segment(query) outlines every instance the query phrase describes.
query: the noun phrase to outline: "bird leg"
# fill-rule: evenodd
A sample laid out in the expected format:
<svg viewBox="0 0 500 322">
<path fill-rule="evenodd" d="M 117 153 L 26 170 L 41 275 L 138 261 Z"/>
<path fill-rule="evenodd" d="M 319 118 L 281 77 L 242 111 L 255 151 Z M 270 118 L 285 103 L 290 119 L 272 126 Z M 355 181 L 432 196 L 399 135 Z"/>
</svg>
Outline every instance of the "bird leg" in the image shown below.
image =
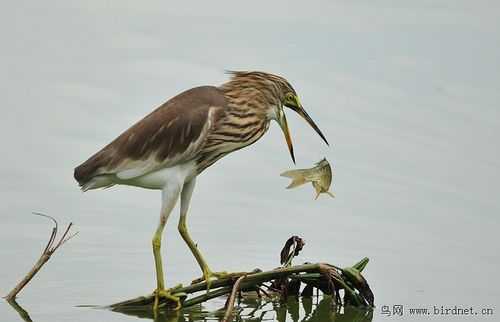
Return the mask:
<svg viewBox="0 0 500 322">
<path fill-rule="evenodd" d="M 212 272 L 202 255 L 197 246 L 191 238 L 188 232 L 186 224 L 186 216 L 181 214 L 181 216 L 178 229 L 183 239 L 186 243 L 194 256 L 203 273 L 203 277 L 192 282 L 200 282 L 204 280 L 207 282 L 207 290 L 210 290 L 212 278 L 223 278 L 229 275 L 225 272 Z"/>
<path fill-rule="evenodd" d="M 174 188 L 170 189 L 166 188 L 162 192 L 163 201 L 159 224 L 152 240 L 152 245 L 155 264 L 157 287 L 153 294 L 155 297 L 153 306 L 153 310 L 157 312 L 159 305 L 159 299 L 162 297 L 169 301 L 176 303 L 175 310 L 177 310 L 181 308 L 180 298 L 171 294 L 170 291 L 165 289 L 164 275 L 161 254 L 161 244 L 162 234 L 167 220 L 171 212 L 175 205 L 179 195 L 179 188 Z"/>
<path fill-rule="evenodd" d="M 193 178 L 188 182 L 184 184 L 181 194 L 181 201 L 180 218 L 178 226 L 178 229 L 184 241 L 185 241 L 195 258 L 202 271 L 203 275 L 202 280 L 206 280 L 207 284 L 207 290 L 209 290 L 211 285 L 211 281 L 213 277 L 218 278 L 222 278 L 228 275 L 226 272 L 212 272 L 202 255 L 197 246 L 195 242 L 191 238 L 187 228 L 186 219 L 190 201 L 195 184 L 196 178 Z"/>
</svg>

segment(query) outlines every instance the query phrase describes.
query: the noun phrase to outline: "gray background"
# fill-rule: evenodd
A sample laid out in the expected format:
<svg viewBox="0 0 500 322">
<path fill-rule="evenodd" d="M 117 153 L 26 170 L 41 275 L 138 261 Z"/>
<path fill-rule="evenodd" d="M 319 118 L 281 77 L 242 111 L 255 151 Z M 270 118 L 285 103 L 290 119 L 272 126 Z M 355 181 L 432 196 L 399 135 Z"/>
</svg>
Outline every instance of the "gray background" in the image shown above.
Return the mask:
<svg viewBox="0 0 500 322">
<path fill-rule="evenodd" d="M 29 213 L 37 210 L 57 217 L 62 224 L 73 220 L 81 234 L 65 246 L 22 294 L 21 301 L 37 321 L 129 320 L 116 314 L 73 307 L 78 304 L 105 304 L 151 291 L 155 283 L 150 241 L 159 216 L 160 192 L 127 187 L 81 193 L 72 177 L 73 168 L 155 107 L 182 90 L 199 85 L 224 83 L 224 69 L 268 71 L 285 76 L 297 90 L 305 107 L 332 144 L 329 149 L 306 123 L 291 111 L 287 113 L 299 167 L 307 167 L 326 156 L 336 171 L 332 187 L 338 198 L 321 197 L 315 202 L 312 186 L 285 191 L 288 181 L 278 174 L 293 167 L 280 130 L 276 123 L 258 143 L 224 158 L 199 178 L 188 220 L 192 235 L 215 270 L 243 270 L 276 267 L 282 242 L 293 233 L 305 237 L 307 244 L 300 261 L 325 261 L 347 266 L 367 255 L 372 260 L 365 271 L 379 306 L 398 304 L 414 307 L 430 305 L 457 305 L 498 308 L 500 293 L 498 285 L 499 172 L 500 29 L 498 1 L 300 1 L 140 2 L 136 1 L 30 2 L 2 2 L 1 18 L 1 155 L 0 294 L 5 295 L 36 259 L 49 233 L 49 223 Z M 178 209 L 169 220 L 163 243 L 168 284 L 186 282 L 201 273 L 177 232 Z M 17 314 L 1 301 L 0 320 L 14 320 Z M 384 320 L 377 307 L 374 320 Z"/>
</svg>

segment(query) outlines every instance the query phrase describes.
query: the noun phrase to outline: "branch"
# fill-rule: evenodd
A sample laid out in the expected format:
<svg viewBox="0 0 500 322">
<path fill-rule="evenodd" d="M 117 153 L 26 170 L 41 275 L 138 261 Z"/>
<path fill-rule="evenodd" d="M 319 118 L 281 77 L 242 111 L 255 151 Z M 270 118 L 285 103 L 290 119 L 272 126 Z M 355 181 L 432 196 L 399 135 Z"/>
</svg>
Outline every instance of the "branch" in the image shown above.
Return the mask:
<svg viewBox="0 0 500 322">
<path fill-rule="evenodd" d="M 50 216 L 40 213 L 32 213 L 35 215 L 44 217 L 50 219 L 54 224 L 48 242 L 43 251 L 41 255 L 32 268 L 25 276 L 8 294 L 5 299 L 9 301 L 14 300 L 19 292 L 25 287 L 38 272 L 43 266 L 50 258 L 57 249 L 70 239 L 77 235 L 79 233 L 77 232 L 68 236 L 71 226 L 72 228 L 72 223 L 69 224 L 59 240 L 56 245 L 55 242 L 58 231 L 58 223 L 56 219 Z"/>
<path fill-rule="evenodd" d="M 259 296 L 264 286 L 268 291 L 263 293 L 268 297 L 277 295 L 284 300 L 289 296 L 299 296 L 308 297 L 312 296 L 314 288 L 321 290 L 324 294 L 331 295 L 335 305 L 349 304 L 358 307 L 374 307 L 374 301 L 373 294 L 366 280 L 361 274 L 368 262 L 368 258 L 364 258 L 350 267 L 343 268 L 325 263 L 307 264 L 292 266 L 292 260 L 302 249 L 305 243 L 299 236 L 292 236 L 286 243 L 280 254 L 280 259 L 282 266 L 268 271 L 255 270 L 251 272 L 243 272 L 233 273 L 224 278 L 211 281 L 209 291 L 207 282 L 194 282 L 188 286 L 178 286 L 168 290 L 172 295 L 180 298 L 184 309 L 194 305 L 202 303 L 214 298 L 230 294 L 226 303 L 226 313 L 223 320 L 228 322 L 231 317 L 237 292 L 245 291 L 257 291 Z M 114 311 L 126 313 L 144 311 L 150 311 L 155 298 L 152 294 L 109 305 L 108 308 Z M 160 299 L 163 307 L 170 307 L 165 304 L 166 299 Z M 305 283 L 304 289 L 300 293 L 301 287 Z M 343 290 L 342 297 L 339 290 Z M 203 292 L 198 296 L 197 292 Z"/>
<path fill-rule="evenodd" d="M 240 290 L 254 290 L 265 283 L 286 279 L 297 280 L 308 285 L 310 284 L 327 292 L 325 281 L 333 280 L 337 289 L 345 289 L 357 302 L 358 306 L 366 306 L 364 301 L 355 289 L 351 287 L 341 274 L 342 269 L 338 269 L 334 266 L 324 263 L 316 263 L 314 264 L 304 264 L 285 268 L 281 267 L 273 270 L 263 272 L 259 270 L 247 273 L 238 273 L 232 274 L 228 277 L 216 280 L 211 282 L 211 290 L 200 295 L 187 299 L 182 303 L 182 307 L 186 308 L 232 292 L 233 288 L 234 278 L 245 276 L 240 285 Z M 132 308 L 137 309 L 150 309 L 155 295 L 151 294 L 112 304 L 107 307 L 115 311 L 125 311 Z M 184 287 L 182 286 L 170 289 L 171 295 L 181 294 L 188 295 L 207 290 L 207 282 L 201 282 Z M 366 265 L 365 258 L 353 266 L 353 269 L 357 265 L 362 262 Z M 274 292 L 279 291 L 277 288 L 271 287 Z M 335 269 L 335 273 L 329 271 Z"/>
<path fill-rule="evenodd" d="M 227 303 L 226 308 L 226 312 L 223 319 L 223 322 L 227 322 L 231 319 L 235 301 L 236 295 L 240 289 L 240 285 L 242 281 L 242 280 L 246 278 L 246 275 L 242 275 L 244 276 L 239 277 L 234 284 L 232 291 Z"/>
</svg>

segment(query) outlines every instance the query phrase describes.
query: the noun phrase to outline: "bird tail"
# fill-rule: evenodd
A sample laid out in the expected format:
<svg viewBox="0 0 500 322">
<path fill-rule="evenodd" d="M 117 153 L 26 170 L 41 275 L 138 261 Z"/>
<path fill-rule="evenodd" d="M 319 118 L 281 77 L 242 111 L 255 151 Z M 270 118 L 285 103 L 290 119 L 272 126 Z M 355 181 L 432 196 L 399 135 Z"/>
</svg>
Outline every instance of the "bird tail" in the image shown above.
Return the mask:
<svg viewBox="0 0 500 322">
<path fill-rule="evenodd" d="M 111 179 L 109 175 L 98 175 L 94 177 L 93 177 L 87 181 L 80 183 L 80 186 L 81 190 L 85 192 L 85 191 L 102 188 L 104 189 L 112 187 L 115 184 Z"/>
<path fill-rule="evenodd" d="M 290 170 L 282 173 L 281 176 L 291 178 L 292 182 L 285 188 L 290 189 L 304 184 L 308 181 L 305 176 L 306 170 Z"/>
<path fill-rule="evenodd" d="M 110 176 L 105 175 L 104 171 L 105 165 L 111 161 L 113 156 L 106 147 L 100 151 L 95 154 L 83 163 L 74 169 L 74 178 L 79 184 L 82 190 L 85 191 L 100 188 L 104 188 L 112 185 L 112 182 L 110 180 Z"/>
</svg>

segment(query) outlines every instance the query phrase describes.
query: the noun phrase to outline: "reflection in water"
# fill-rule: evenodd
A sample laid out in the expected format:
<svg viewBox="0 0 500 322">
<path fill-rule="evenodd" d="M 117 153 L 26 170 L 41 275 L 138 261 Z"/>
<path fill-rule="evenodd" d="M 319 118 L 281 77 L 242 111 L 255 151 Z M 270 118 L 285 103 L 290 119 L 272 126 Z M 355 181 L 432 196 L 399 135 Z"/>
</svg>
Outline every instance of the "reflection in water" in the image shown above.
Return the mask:
<svg viewBox="0 0 500 322">
<path fill-rule="evenodd" d="M 274 321 L 285 322 L 285 321 L 302 322 L 371 322 L 373 314 L 372 309 L 363 309 L 351 307 L 341 307 L 335 308 L 330 296 L 326 296 L 321 298 L 302 298 L 298 300 L 294 297 L 290 297 L 286 303 L 275 300 L 271 301 L 253 298 L 243 298 L 234 311 L 234 321 L 249 322 Z M 129 308 L 121 313 L 141 318 L 147 318 L 159 322 L 190 322 L 213 321 L 222 321 L 224 314 L 224 310 L 222 309 L 210 312 L 205 311 L 202 305 L 197 305 L 178 312 L 160 313 L 154 316 L 152 310 L 137 309 Z M 29 313 L 14 300 L 8 302 L 19 315 L 24 322 L 33 322 L 29 315 Z"/>
<path fill-rule="evenodd" d="M 299 322 L 371 322 L 373 315 L 372 309 L 363 309 L 351 307 L 335 307 L 330 296 L 325 296 L 321 298 L 302 298 L 298 300 L 294 297 L 290 297 L 287 302 L 281 302 L 277 300 L 272 301 L 253 298 L 243 298 L 234 310 L 234 321 L 243 322 L 251 322 L 274 321 L 283 322 L 288 321 Z M 160 313 L 155 316 L 152 310 L 145 310 L 144 307 L 135 309 L 131 308 L 119 312 L 124 314 L 136 317 L 150 319 L 156 322 L 191 322 L 214 321 L 222 321 L 224 314 L 224 308 L 211 312 L 205 311 L 202 305 L 197 305 L 178 312 Z M 33 322 L 29 315 L 29 313 L 14 300 L 8 302 L 19 315 L 24 322 Z"/>
<path fill-rule="evenodd" d="M 269 321 L 318 322 L 371 322 L 373 315 L 372 309 L 363 309 L 351 307 L 334 307 L 331 297 L 326 296 L 321 298 L 302 298 L 299 300 L 291 296 L 286 303 L 278 301 L 272 301 L 256 299 L 242 299 L 234 311 L 234 321 L 251 322 Z M 201 305 L 198 305 L 177 313 L 161 314 L 154 316 L 152 310 L 136 309 L 129 309 L 119 312 L 125 314 L 143 318 L 148 318 L 158 322 L 187 322 L 210 321 L 221 321 L 224 315 L 224 310 L 222 309 L 210 312 L 205 311 Z"/>
<path fill-rule="evenodd" d="M 23 321 L 28 322 L 33 322 L 28 312 L 15 301 L 15 299 L 11 299 L 13 300 L 7 300 L 7 301 L 11 306 L 19 315 Z"/>
</svg>

